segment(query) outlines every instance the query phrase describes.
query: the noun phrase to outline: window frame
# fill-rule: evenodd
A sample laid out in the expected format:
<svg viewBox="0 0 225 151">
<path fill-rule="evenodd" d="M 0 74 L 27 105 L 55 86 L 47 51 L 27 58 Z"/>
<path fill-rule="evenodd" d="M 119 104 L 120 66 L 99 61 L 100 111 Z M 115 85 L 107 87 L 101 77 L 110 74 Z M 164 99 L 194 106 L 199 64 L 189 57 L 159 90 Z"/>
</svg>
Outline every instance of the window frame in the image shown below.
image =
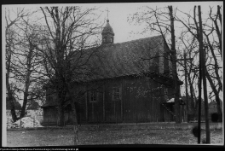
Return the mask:
<svg viewBox="0 0 225 151">
<path fill-rule="evenodd" d="M 89 91 L 88 98 L 89 102 L 92 103 L 98 102 L 98 92 L 93 90 L 91 91 Z M 95 95 L 93 100 L 92 98 L 93 93 L 94 94 Z"/>
<path fill-rule="evenodd" d="M 113 87 L 112 88 L 112 101 L 120 101 L 122 98 L 122 87 L 120 86 L 115 86 Z"/>
</svg>

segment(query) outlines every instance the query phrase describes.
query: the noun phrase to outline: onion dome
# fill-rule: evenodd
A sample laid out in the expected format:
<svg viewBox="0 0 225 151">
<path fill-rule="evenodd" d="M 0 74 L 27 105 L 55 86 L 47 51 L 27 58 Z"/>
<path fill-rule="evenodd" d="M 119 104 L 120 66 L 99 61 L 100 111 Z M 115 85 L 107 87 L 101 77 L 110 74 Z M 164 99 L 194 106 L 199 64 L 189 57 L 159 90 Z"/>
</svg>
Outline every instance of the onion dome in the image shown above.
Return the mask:
<svg viewBox="0 0 225 151">
<path fill-rule="evenodd" d="M 114 37 L 114 33 L 112 28 L 109 23 L 109 20 L 107 18 L 107 23 L 102 32 L 102 36 L 104 34 L 112 34 Z"/>
<path fill-rule="evenodd" d="M 114 35 L 115 35 L 112 28 L 109 23 L 109 21 L 107 18 L 107 23 L 102 32 L 102 44 L 112 44 L 114 41 Z"/>
</svg>

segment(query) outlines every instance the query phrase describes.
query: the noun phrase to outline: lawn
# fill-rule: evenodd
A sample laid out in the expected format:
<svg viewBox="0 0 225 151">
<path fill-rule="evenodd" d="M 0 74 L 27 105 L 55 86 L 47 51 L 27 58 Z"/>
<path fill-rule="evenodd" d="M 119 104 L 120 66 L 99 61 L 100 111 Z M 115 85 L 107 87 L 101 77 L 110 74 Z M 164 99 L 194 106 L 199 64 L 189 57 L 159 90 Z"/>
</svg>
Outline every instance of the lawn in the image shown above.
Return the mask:
<svg viewBox="0 0 225 151">
<path fill-rule="evenodd" d="M 191 133 L 190 129 L 186 130 L 166 129 L 157 129 L 153 130 L 147 129 L 94 129 L 90 130 L 80 130 L 78 134 L 79 136 L 79 145 L 89 145 L 112 144 L 197 144 L 197 139 Z M 28 130 L 21 130 L 7 131 L 7 146 L 11 147 L 43 146 L 60 146 L 73 145 L 73 133 L 71 129 L 66 128 L 62 129 L 50 129 Z M 218 130 L 211 130 L 211 144 L 222 144 L 223 140 L 222 129 Z M 202 134 L 202 138 L 206 137 L 205 136 L 205 132 L 203 129 Z"/>
</svg>

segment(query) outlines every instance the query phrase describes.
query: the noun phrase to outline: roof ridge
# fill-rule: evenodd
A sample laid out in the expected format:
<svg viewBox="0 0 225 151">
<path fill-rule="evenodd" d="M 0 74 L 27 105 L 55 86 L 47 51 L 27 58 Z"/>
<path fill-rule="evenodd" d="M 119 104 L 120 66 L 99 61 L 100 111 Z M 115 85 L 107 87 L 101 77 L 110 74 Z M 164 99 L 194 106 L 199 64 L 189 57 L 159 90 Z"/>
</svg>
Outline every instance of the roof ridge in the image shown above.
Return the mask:
<svg viewBox="0 0 225 151">
<path fill-rule="evenodd" d="M 111 44 L 114 45 L 118 45 L 132 42 L 137 41 L 148 39 L 150 39 L 158 37 L 163 37 L 161 35 L 157 35 L 157 36 L 148 37 L 136 39 L 124 42 L 122 42 Z"/>
<path fill-rule="evenodd" d="M 149 39 L 153 39 L 158 37 L 162 37 L 162 35 L 158 35 L 156 36 L 141 38 L 137 39 L 124 42 L 110 44 L 102 45 L 97 46 L 85 49 L 82 49 L 86 51 L 89 50 L 98 49 L 102 47 L 102 48 L 112 46 L 116 46 L 125 44 L 133 42 L 138 41 Z"/>
</svg>

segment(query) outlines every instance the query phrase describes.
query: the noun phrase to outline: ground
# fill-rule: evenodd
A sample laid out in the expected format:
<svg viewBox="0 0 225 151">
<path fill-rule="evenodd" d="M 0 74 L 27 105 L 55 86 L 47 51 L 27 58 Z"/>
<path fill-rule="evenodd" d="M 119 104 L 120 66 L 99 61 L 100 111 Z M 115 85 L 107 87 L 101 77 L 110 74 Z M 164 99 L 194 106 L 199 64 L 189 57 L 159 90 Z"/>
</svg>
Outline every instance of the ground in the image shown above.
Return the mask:
<svg viewBox="0 0 225 151">
<path fill-rule="evenodd" d="M 128 126 L 131 128 L 124 127 L 120 127 L 114 128 L 105 126 L 107 127 L 98 127 L 80 128 L 78 135 L 79 135 L 79 145 L 90 145 L 113 144 L 197 144 L 197 138 L 195 138 L 191 132 L 191 129 L 184 129 L 178 128 L 170 129 L 165 129 L 162 127 L 155 128 L 151 127 L 152 129 L 141 126 L 135 126 L 137 127 Z M 7 146 L 11 147 L 28 146 L 60 146 L 73 145 L 73 132 L 71 128 L 65 128 L 61 129 L 57 128 L 41 128 L 43 129 L 29 130 L 7 130 Z M 223 144 L 223 138 L 222 129 L 212 129 L 211 132 L 211 144 Z M 205 132 L 206 131 L 202 130 L 202 138 L 206 137 L 205 136 Z"/>
</svg>

